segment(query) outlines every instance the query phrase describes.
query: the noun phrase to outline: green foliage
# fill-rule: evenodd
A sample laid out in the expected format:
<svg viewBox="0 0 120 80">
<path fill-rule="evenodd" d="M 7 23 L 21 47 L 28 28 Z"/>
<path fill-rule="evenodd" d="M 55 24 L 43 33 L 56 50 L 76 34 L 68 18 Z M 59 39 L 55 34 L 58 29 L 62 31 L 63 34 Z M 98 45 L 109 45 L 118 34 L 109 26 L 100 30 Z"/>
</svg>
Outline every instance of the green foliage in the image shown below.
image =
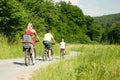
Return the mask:
<svg viewBox="0 0 120 80">
<path fill-rule="evenodd" d="M 116 44 L 120 44 L 120 22 L 117 22 L 113 24 L 109 30 L 108 35 L 108 40 L 109 40 L 112 45 L 112 43 Z"/>
<path fill-rule="evenodd" d="M 115 43 L 119 44 L 120 43 L 119 40 L 119 36 L 118 38 L 119 32 L 118 33 L 119 29 L 119 25 L 118 23 L 120 20 L 120 13 L 116 14 L 114 14 L 97 17 L 94 17 L 94 20 L 98 23 L 104 28 L 101 40 L 102 43 L 106 43 L 115 44 L 113 43 L 117 44 Z"/>
<path fill-rule="evenodd" d="M 103 30 L 101 25 L 94 23 L 92 23 L 91 26 L 89 26 L 87 34 L 93 42 L 94 41 L 100 42 L 102 35 L 103 31 L 102 33 Z"/>
<path fill-rule="evenodd" d="M 59 30 L 61 35 L 62 33 L 61 37 L 65 37 L 65 39 L 67 42 L 74 43 L 88 43 L 89 41 L 88 37 L 89 39 L 89 37 L 85 35 L 84 29 L 86 29 L 82 27 L 87 27 L 83 25 L 85 25 L 84 22 L 85 19 L 83 14 L 81 10 L 81 9 L 76 6 L 72 6 L 69 2 L 68 4 L 64 2 L 61 2 L 57 4 L 57 5 L 60 10 L 60 14 L 61 12 L 60 16 L 61 22 L 62 20 L 60 28 L 57 28 L 58 32 Z"/>
<path fill-rule="evenodd" d="M 1 26 L 0 32 L 1 32 L 8 37 L 9 37 L 10 41 L 11 39 L 10 40 L 11 36 L 13 39 L 16 35 L 20 35 L 22 33 L 23 29 L 23 25 L 26 21 L 27 14 L 26 13 L 23 7 L 22 5 L 21 7 L 21 5 L 18 1 L 14 0 L 1 0 L 0 3 L 0 28 Z"/>
<path fill-rule="evenodd" d="M 94 17 L 94 20 L 100 24 L 105 28 L 107 29 L 112 26 L 112 24 L 120 20 L 120 13 L 116 13 L 118 14 L 114 14 L 106 15 L 98 17 Z"/>
<path fill-rule="evenodd" d="M 93 18 L 89 16 L 85 16 L 80 8 L 76 6 L 71 5 L 71 3 L 67 3 L 62 1 L 58 3 L 54 4 L 52 0 L 7 0 L 1 0 L 0 3 L 0 24 L 1 30 L 0 28 L 1 33 L 2 33 L 8 37 L 9 41 L 10 41 L 14 42 L 16 39 L 20 39 L 25 30 L 27 25 L 29 22 L 33 23 L 34 27 L 37 31 L 37 32 L 41 39 L 43 38 L 43 36 L 47 29 L 51 29 L 54 35 L 57 42 L 58 42 L 62 39 L 60 38 L 64 38 L 66 42 L 71 43 L 87 43 L 96 42 L 105 41 L 100 39 L 106 39 L 106 35 L 107 34 L 103 34 L 103 31 L 102 26 L 101 26 L 97 23 L 95 23 Z M 102 36 L 104 35 L 104 37 Z"/>
</svg>

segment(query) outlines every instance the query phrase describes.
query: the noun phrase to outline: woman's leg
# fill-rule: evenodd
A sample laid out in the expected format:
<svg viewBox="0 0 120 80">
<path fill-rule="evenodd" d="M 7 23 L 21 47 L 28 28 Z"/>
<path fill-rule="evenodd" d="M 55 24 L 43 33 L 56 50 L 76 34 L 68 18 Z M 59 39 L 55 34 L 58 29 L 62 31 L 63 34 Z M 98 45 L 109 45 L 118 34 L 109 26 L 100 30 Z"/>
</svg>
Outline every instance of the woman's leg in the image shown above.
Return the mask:
<svg viewBox="0 0 120 80">
<path fill-rule="evenodd" d="M 31 44 L 31 48 L 32 58 L 32 62 L 34 65 L 35 61 L 35 57 L 34 48 L 33 44 Z"/>
</svg>

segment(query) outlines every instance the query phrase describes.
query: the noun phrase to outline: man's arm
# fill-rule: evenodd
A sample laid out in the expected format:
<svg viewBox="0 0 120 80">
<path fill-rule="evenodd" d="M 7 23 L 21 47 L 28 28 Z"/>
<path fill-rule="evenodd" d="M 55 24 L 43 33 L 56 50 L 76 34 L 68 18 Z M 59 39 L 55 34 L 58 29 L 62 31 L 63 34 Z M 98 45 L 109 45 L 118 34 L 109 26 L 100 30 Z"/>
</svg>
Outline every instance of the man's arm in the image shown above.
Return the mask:
<svg viewBox="0 0 120 80">
<path fill-rule="evenodd" d="M 53 36 L 52 35 L 52 39 L 53 43 L 57 43 L 56 42 Z"/>
<path fill-rule="evenodd" d="M 53 37 L 53 42 L 56 43 L 55 39 Z"/>
</svg>

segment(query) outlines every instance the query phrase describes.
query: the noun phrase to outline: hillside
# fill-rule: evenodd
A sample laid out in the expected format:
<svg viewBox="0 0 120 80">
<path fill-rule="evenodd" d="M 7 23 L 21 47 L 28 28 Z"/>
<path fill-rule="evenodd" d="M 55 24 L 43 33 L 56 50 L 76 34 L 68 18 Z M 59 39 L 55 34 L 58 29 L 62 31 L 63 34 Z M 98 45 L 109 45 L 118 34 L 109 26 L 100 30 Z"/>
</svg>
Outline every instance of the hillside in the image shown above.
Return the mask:
<svg viewBox="0 0 120 80">
<path fill-rule="evenodd" d="M 93 17 L 96 22 L 102 25 L 102 26 L 106 28 L 107 27 L 113 26 L 111 25 L 114 23 L 120 21 L 120 13 L 115 13 L 117 14 L 113 14 L 101 16 L 97 17 Z"/>
<path fill-rule="evenodd" d="M 103 35 L 101 41 L 106 42 L 112 44 L 119 44 L 120 42 L 120 13 L 116 13 L 118 14 L 114 14 L 106 15 L 98 17 L 94 17 L 95 22 L 96 22 L 101 25 L 104 29 Z"/>
</svg>

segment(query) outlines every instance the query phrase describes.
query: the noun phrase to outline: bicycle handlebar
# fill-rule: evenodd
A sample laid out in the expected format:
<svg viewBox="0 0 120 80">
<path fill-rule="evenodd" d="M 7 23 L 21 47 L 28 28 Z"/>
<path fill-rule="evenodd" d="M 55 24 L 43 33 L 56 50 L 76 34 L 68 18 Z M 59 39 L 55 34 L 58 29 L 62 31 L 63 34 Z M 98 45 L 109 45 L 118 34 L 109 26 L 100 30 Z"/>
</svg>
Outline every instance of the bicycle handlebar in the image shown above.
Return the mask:
<svg viewBox="0 0 120 80">
<path fill-rule="evenodd" d="M 50 43 L 53 45 L 55 45 L 55 43 Z"/>
</svg>

